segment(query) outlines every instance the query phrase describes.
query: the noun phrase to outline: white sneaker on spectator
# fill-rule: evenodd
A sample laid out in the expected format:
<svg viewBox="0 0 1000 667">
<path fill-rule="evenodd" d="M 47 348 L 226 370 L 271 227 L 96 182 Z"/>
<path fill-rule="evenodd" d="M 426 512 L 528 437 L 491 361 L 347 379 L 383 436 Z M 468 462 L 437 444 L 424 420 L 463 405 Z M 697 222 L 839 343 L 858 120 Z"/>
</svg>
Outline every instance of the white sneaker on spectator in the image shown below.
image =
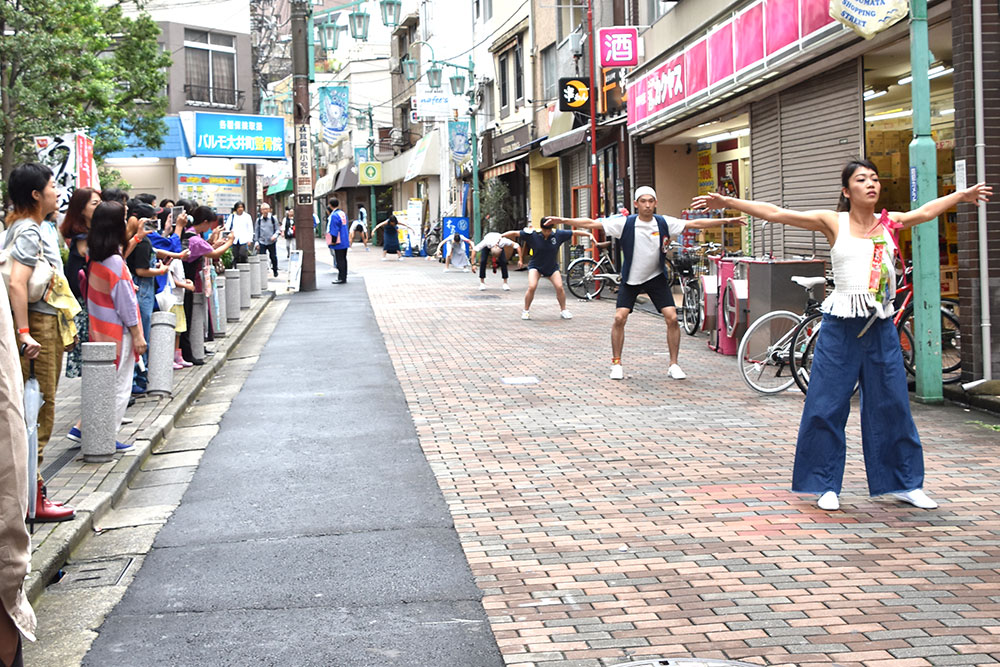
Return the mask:
<svg viewBox="0 0 1000 667">
<path fill-rule="evenodd" d="M 894 497 L 922 509 L 934 509 L 938 507 L 937 503 L 928 497 L 922 489 L 918 488 L 913 490 L 889 494 Z"/>
<path fill-rule="evenodd" d="M 623 368 L 621 364 L 612 364 L 610 374 L 610 379 L 615 380 L 622 380 L 624 377 Z"/>
<path fill-rule="evenodd" d="M 678 380 L 682 380 L 687 378 L 687 376 L 678 364 L 672 364 L 668 369 L 668 376 L 673 379 Z"/>
<path fill-rule="evenodd" d="M 838 497 L 836 492 L 832 491 L 828 491 L 821 495 L 817 502 L 817 506 L 821 509 L 828 511 L 833 511 L 838 510 L 840 506 Z"/>
</svg>

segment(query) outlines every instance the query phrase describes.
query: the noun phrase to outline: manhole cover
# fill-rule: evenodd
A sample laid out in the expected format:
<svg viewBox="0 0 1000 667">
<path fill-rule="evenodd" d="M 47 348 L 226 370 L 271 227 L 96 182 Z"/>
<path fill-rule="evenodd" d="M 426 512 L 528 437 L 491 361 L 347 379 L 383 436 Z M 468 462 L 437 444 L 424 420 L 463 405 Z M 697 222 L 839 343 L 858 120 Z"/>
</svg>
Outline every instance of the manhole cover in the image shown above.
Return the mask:
<svg viewBox="0 0 1000 667">
<path fill-rule="evenodd" d="M 695 667 L 758 667 L 749 663 L 734 661 L 711 659 L 685 658 L 661 659 L 651 659 L 641 660 L 636 662 L 622 663 L 612 666 L 615 667 L 670 667 L 674 666 Z"/>
<path fill-rule="evenodd" d="M 501 298 L 499 295 L 489 294 L 471 294 L 466 297 L 470 299 L 481 300 L 497 300 Z"/>
<path fill-rule="evenodd" d="M 67 563 L 63 568 L 64 574 L 57 584 L 62 588 L 80 588 L 110 586 L 117 584 L 132 563 L 132 557 L 105 561 L 92 561 L 80 563 Z"/>
</svg>

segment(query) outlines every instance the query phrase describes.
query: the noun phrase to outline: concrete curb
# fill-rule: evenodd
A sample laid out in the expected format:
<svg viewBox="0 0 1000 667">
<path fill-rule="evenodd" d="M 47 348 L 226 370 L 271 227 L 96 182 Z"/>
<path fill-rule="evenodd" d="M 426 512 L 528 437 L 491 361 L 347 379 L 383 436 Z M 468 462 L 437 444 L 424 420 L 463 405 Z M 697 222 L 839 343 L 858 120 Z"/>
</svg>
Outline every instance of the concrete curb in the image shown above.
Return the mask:
<svg viewBox="0 0 1000 667">
<path fill-rule="evenodd" d="M 128 485 L 152 453 L 153 449 L 173 430 L 175 422 L 191 404 L 194 399 L 223 366 L 233 350 L 253 327 L 266 307 L 275 298 L 275 292 L 269 291 L 261 294 L 261 298 L 255 300 L 248 317 L 227 330 L 227 335 L 216 343 L 216 352 L 197 371 L 196 381 L 184 393 L 172 395 L 159 415 L 135 443 L 135 455 L 122 457 L 98 486 L 97 490 L 75 506 L 76 519 L 57 525 L 32 555 L 31 572 L 25 582 L 25 592 L 29 600 L 34 603 L 66 562 L 72 552 L 94 528 L 98 521 L 121 499 Z"/>
</svg>

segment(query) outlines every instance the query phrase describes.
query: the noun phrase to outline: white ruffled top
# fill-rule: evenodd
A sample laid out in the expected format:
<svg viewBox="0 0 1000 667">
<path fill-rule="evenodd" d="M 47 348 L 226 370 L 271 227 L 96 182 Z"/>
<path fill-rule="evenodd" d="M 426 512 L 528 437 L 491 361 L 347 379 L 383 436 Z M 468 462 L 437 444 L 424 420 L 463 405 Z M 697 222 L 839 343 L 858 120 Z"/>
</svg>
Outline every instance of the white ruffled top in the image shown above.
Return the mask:
<svg viewBox="0 0 1000 667">
<path fill-rule="evenodd" d="M 869 290 L 869 281 L 875 249 L 874 239 L 856 237 L 851 234 L 849 212 L 840 212 L 838 218 L 839 229 L 835 243 L 830 252 L 835 286 L 833 291 L 824 301 L 821 307 L 822 312 L 842 318 L 868 317 L 874 313 L 881 319 L 887 319 L 895 313 L 891 298 L 884 303 Z M 886 239 L 886 250 L 883 254 L 883 264 L 888 270 L 888 286 L 890 290 L 895 290 L 895 274 L 893 258 L 897 249 L 891 235 L 884 229 L 875 239 Z M 878 225 L 878 218 L 873 218 L 873 226 Z"/>
</svg>

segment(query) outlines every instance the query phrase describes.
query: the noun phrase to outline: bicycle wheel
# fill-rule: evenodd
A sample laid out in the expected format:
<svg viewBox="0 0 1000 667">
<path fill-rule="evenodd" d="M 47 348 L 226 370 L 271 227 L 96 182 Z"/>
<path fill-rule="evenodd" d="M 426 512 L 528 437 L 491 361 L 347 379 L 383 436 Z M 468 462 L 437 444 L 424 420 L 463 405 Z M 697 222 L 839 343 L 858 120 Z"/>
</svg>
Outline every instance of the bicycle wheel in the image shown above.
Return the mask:
<svg viewBox="0 0 1000 667">
<path fill-rule="evenodd" d="M 747 330 L 740 343 L 737 354 L 741 375 L 748 386 L 756 391 L 767 394 L 778 393 L 788 388 L 794 381 L 789 364 L 791 349 L 792 333 L 802 318 L 789 311 L 774 311 L 757 319 Z"/>
<path fill-rule="evenodd" d="M 790 367 L 795 383 L 803 393 L 807 392 L 809 377 L 811 370 L 812 353 L 822 320 L 822 312 L 816 312 L 803 319 L 793 332 L 790 360 Z"/>
<path fill-rule="evenodd" d="M 700 281 L 696 278 L 690 278 L 685 283 L 683 287 L 683 302 L 682 313 L 683 325 L 685 332 L 689 335 L 695 335 L 700 324 L 701 314 L 701 294 Z"/>
<path fill-rule="evenodd" d="M 948 307 L 941 306 L 941 354 L 943 382 L 948 384 L 958 382 L 961 376 L 961 334 L 958 319 Z M 915 375 L 915 343 L 913 317 L 913 305 L 906 307 L 897 326 L 900 342 L 904 365 L 908 374 Z"/>
<path fill-rule="evenodd" d="M 594 274 L 599 264 L 591 258 L 582 257 L 575 260 L 568 266 L 566 281 L 569 290 L 577 299 L 589 300 L 595 298 L 600 292 L 603 286 L 601 281 L 595 278 Z"/>
</svg>

